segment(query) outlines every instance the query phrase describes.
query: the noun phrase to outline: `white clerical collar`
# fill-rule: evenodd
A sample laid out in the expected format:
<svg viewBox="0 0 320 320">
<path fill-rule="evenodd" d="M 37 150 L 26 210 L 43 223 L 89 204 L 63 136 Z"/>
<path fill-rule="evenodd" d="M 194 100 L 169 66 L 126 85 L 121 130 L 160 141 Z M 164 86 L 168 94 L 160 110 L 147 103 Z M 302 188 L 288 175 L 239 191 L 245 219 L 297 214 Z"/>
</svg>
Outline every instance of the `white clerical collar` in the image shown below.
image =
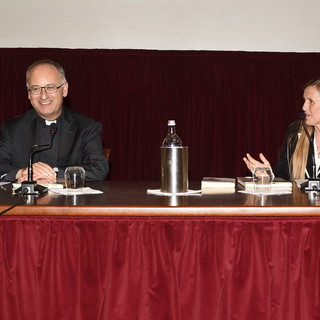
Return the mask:
<svg viewBox="0 0 320 320">
<path fill-rule="evenodd" d="M 50 126 L 52 123 L 57 123 L 57 120 L 49 121 L 51 120 L 45 120 L 46 125 Z"/>
</svg>

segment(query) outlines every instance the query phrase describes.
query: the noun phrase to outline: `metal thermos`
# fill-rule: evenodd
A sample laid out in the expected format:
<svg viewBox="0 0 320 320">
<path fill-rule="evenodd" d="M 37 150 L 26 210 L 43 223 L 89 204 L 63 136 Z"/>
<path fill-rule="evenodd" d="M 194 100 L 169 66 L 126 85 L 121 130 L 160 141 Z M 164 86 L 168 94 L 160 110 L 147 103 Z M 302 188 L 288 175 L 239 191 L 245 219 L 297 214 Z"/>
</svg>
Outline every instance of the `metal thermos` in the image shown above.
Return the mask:
<svg viewBox="0 0 320 320">
<path fill-rule="evenodd" d="M 172 193 L 179 193 L 188 191 L 188 147 L 162 147 L 160 148 L 161 152 L 161 192 Z"/>
</svg>

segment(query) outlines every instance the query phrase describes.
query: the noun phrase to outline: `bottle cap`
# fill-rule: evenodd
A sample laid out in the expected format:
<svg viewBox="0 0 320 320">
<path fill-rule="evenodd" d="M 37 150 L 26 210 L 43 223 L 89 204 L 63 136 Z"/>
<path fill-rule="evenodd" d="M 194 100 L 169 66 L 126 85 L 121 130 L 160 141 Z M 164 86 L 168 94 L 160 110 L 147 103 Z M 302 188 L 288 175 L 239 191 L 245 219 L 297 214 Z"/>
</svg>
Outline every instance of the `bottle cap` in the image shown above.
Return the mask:
<svg viewBox="0 0 320 320">
<path fill-rule="evenodd" d="M 168 126 L 171 126 L 176 125 L 175 120 L 168 120 Z"/>
</svg>

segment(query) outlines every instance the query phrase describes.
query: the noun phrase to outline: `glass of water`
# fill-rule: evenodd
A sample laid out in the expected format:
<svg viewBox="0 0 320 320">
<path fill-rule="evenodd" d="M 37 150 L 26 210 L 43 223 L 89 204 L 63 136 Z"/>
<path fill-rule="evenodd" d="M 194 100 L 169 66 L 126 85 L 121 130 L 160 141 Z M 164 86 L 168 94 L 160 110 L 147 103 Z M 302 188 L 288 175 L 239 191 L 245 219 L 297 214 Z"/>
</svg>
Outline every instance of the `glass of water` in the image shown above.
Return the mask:
<svg viewBox="0 0 320 320">
<path fill-rule="evenodd" d="M 256 167 L 253 172 L 253 177 L 254 189 L 255 191 L 266 192 L 271 190 L 272 180 L 273 182 L 274 176 L 274 175 L 271 168 L 269 167 Z"/>
<path fill-rule="evenodd" d="M 71 166 L 73 167 L 67 167 L 64 174 L 65 182 L 65 187 L 68 188 L 75 189 L 79 188 L 83 188 L 85 184 L 85 178 L 86 176 L 85 171 L 83 167 L 75 166 Z"/>
</svg>

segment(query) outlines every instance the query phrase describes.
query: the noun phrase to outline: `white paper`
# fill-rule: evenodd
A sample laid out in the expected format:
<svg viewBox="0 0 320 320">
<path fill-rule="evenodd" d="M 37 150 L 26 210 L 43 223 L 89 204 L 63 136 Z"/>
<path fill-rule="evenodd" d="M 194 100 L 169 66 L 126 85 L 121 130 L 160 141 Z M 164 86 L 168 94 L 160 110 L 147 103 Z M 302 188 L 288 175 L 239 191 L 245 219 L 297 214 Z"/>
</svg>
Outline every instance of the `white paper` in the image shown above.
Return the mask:
<svg viewBox="0 0 320 320">
<path fill-rule="evenodd" d="M 49 190 L 54 189 L 63 189 L 63 184 L 60 184 L 56 183 L 54 184 L 39 184 L 41 185 L 48 188 Z M 13 190 L 14 189 L 15 189 L 21 186 L 21 184 L 19 183 L 12 183 Z"/>
<path fill-rule="evenodd" d="M 256 191 L 252 189 L 242 190 L 238 190 L 239 193 L 242 193 L 256 195 L 281 195 L 290 194 L 292 193 L 292 189 L 282 189 L 278 188 L 276 189 L 272 189 L 268 191 Z"/>
<path fill-rule="evenodd" d="M 160 189 L 148 189 L 147 192 L 149 194 L 157 195 L 172 196 L 192 195 L 201 194 L 201 190 L 188 190 L 187 192 L 175 193 L 171 193 L 161 192 Z"/>
<path fill-rule="evenodd" d="M 78 195 L 95 194 L 102 194 L 103 192 L 99 190 L 92 189 L 88 187 L 83 187 L 85 188 L 72 189 L 68 188 L 60 189 L 51 189 L 51 191 L 59 194 L 66 195 Z"/>
</svg>

